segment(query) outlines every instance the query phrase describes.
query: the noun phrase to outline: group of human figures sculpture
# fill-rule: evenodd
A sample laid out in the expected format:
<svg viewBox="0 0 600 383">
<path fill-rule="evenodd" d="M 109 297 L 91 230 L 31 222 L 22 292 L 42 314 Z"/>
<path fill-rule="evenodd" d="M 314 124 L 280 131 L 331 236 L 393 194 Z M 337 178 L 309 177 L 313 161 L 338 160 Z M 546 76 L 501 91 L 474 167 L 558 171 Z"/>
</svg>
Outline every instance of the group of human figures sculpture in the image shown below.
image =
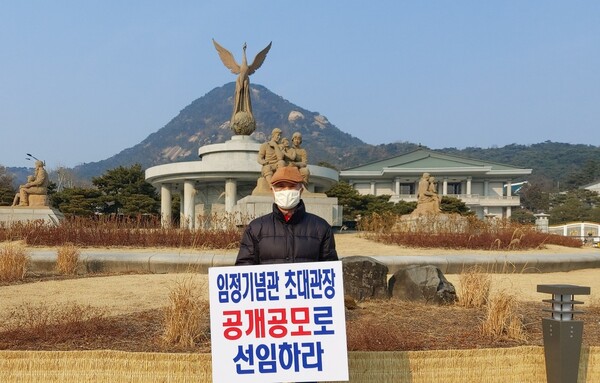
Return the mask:
<svg viewBox="0 0 600 383">
<path fill-rule="evenodd" d="M 278 168 L 286 166 L 294 166 L 298 168 L 306 186 L 308 183 L 310 172 L 307 166 L 308 162 L 308 158 L 307 151 L 301 147 L 302 141 L 302 136 L 300 132 L 293 133 L 291 143 L 291 147 L 289 138 L 282 137 L 282 130 L 278 128 L 272 129 L 270 140 L 262 144 L 259 149 L 257 162 L 262 166 L 261 175 L 265 180 L 267 184 L 270 184 L 272 175 Z"/>
<path fill-rule="evenodd" d="M 35 165 L 35 171 L 33 175 L 28 176 L 27 183 L 21 185 L 13 200 L 12 206 L 16 206 L 25 207 L 33 205 L 40 205 L 44 206 L 48 204 L 44 197 L 44 200 L 39 204 L 30 203 L 30 195 L 36 195 L 47 196 L 47 189 L 49 182 L 49 178 L 44 166 L 44 162 L 40 160 L 36 160 Z"/>
</svg>

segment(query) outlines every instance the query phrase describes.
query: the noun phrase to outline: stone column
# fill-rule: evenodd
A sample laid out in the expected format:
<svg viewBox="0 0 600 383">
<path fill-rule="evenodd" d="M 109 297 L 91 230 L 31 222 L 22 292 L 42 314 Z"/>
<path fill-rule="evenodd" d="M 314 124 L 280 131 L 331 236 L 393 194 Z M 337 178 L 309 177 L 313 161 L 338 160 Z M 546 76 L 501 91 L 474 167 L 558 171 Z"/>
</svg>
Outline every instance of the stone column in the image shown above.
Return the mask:
<svg viewBox="0 0 600 383">
<path fill-rule="evenodd" d="M 371 193 L 372 195 L 376 195 L 375 181 L 371 181 Z"/>
<path fill-rule="evenodd" d="M 233 210 L 236 203 L 237 191 L 237 181 L 232 178 L 228 178 L 225 182 L 225 209 L 226 213 L 233 213 Z"/>
<path fill-rule="evenodd" d="M 189 229 L 194 229 L 195 213 L 195 197 L 194 180 L 184 180 L 184 195 L 183 202 L 184 212 L 183 216 L 184 226 Z"/>
<path fill-rule="evenodd" d="M 489 194 L 489 182 L 488 180 L 484 180 L 484 187 L 483 192 L 484 196 L 488 196 Z"/>
<path fill-rule="evenodd" d="M 172 208 L 172 204 L 171 185 L 169 184 L 161 184 L 161 226 L 164 228 L 171 228 L 172 224 L 172 216 L 171 212 Z"/>
<path fill-rule="evenodd" d="M 180 204 L 179 213 L 179 220 L 180 224 L 179 225 L 181 229 L 186 228 L 186 226 L 184 216 L 184 196 L 182 191 L 181 188 L 178 192 Z"/>
<path fill-rule="evenodd" d="M 448 187 L 448 181 L 447 177 L 444 177 L 443 182 L 442 195 L 447 195 Z"/>
<path fill-rule="evenodd" d="M 466 194 L 470 196 L 472 192 L 471 193 L 472 181 L 472 177 L 467 177 L 466 184 Z"/>
<path fill-rule="evenodd" d="M 512 185 L 511 180 L 508 180 L 506 183 L 506 196 L 508 197 L 512 196 Z"/>
<path fill-rule="evenodd" d="M 394 181 L 395 183 L 394 187 L 395 189 L 395 194 L 399 196 L 400 194 L 400 179 L 399 177 L 395 177 Z"/>
</svg>

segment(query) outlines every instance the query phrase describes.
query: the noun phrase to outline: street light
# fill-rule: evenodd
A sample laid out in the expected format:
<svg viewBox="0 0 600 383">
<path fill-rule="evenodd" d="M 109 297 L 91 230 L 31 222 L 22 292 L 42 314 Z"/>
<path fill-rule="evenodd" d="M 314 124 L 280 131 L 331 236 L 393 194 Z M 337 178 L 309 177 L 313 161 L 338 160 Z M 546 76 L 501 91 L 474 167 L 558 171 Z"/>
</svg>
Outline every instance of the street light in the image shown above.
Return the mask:
<svg viewBox="0 0 600 383">
<path fill-rule="evenodd" d="M 547 383 L 577 383 L 583 328 L 583 321 L 574 320 L 574 314 L 584 313 L 575 309 L 575 305 L 584 303 L 574 299 L 575 295 L 590 295 L 590 287 L 571 285 L 556 285 L 537 285 L 537 292 L 552 294 L 552 299 L 546 299 L 542 302 L 551 303 L 551 309 L 543 309 L 543 311 L 550 312 L 552 317 L 542 319 Z"/>
</svg>

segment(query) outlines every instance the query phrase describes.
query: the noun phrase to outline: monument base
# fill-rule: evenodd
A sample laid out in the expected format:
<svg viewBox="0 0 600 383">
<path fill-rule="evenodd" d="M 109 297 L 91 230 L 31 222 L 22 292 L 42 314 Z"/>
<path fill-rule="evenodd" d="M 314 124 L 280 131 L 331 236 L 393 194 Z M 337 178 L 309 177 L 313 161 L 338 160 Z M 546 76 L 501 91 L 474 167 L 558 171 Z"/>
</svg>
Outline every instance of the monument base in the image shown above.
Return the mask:
<svg viewBox="0 0 600 383">
<path fill-rule="evenodd" d="M 342 226 L 342 207 L 337 205 L 338 199 L 333 197 L 328 197 L 324 194 L 320 193 L 303 193 L 302 198 L 304 202 L 307 212 L 314 214 L 326 220 L 332 226 Z M 252 219 L 272 212 L 273 200 L 272 195 L 250 195 L 239 200 L 234 207 L 234 211 L 238 217 L 241 217 L 242 221 L 248 221 Z M 243 224 L 248 222 L 239 222 Z"/>
<path fill-rule="evenodd" d="M 56 209 L 46 206 L 4 206 L 0 208 L 0 223 L 7 224 L 9 225 L 18 222 L 36 221 L 41 220 L 50 224 L 58 224 L 60 220 L 64 219 L 64 215 Z"/>
<path fill-rule="evenodd" d="M 468 231 L 469 227 L 468 219 L 458 214 L 437 213 L 439 214 L 426 214 L 420 215 L 410 214 L 401 216 L 399 220 L 394 224 L 393 229 L 395 231 L 405 232 L 438 233 L 464 233 Z"/>
</svg>

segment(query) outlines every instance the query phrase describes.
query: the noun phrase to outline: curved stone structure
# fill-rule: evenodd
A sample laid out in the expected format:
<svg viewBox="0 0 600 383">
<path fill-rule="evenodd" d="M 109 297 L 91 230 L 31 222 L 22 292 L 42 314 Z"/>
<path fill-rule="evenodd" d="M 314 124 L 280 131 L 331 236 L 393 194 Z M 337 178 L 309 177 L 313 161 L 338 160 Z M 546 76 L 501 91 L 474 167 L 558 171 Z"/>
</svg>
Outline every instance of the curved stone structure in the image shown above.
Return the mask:
<svg viewBox="0 0 600 383">
<path fill-rule="evenodd" d="M 164 227 L 172 223 L 171 210 L 173 193 L 181 194 L 181 226 L 191 228 L 200 226 L 199 216 L 223 213 L 239 213 L 259 216 L 270 211 L 272 200 L 271 196 L 257 196 L 253 199 L 251 194 L 261 174 L 261 167 L 256 160 L 260 145 L 251 136 L 236 135 L 224 143 L 206 145 L 199 149 L 200 161 L 179 162 L 155 166 L 145 170 L 146 180 L 160 190 L 161 198 L 161 213 Z M 338 181 L 338 171 L 329 168 L 309 165 L 311 176 L 307 194 L 304 198 L 306 202 L 309 211 L 312 205 L 307 200 L 314 193 L 323 193 Z M 335 226 L 341 220 L 341 210 L 337 208 L 337 199 L 316 195 L 311 198 L 326 205 L 321 212 L 313 211 Z"/>
</svg>

